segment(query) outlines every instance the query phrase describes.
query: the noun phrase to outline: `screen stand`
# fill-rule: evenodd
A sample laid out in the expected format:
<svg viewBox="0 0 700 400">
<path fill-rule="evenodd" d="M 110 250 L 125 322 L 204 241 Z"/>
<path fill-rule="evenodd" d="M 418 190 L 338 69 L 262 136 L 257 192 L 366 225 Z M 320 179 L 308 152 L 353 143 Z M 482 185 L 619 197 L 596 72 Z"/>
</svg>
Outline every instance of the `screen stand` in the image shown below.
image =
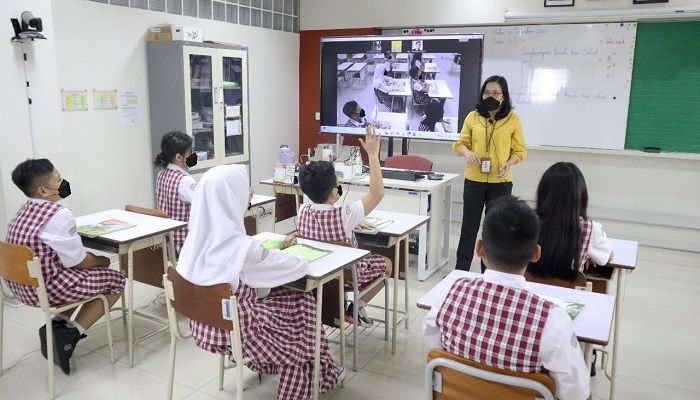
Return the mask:
<svg viewBox="0 0 700 400">
<path fill-rule="evenodd" d="M 389 137 L 391 138 L 388 138 L 387 157 L 389 157 L 393 156 L 393 138 Z M 402 140 L 402 145 L 401 154 L 404 155 L 408 155 L 408 139 L 404 138 Z"/>
<path fill-rule="evenodd" d="M 343 138 L 341 134 L 336 134 L 336 149 L 335 160 L 340 160 L 341 149 L 342 141 L 343 143 Z"/>
</svg>

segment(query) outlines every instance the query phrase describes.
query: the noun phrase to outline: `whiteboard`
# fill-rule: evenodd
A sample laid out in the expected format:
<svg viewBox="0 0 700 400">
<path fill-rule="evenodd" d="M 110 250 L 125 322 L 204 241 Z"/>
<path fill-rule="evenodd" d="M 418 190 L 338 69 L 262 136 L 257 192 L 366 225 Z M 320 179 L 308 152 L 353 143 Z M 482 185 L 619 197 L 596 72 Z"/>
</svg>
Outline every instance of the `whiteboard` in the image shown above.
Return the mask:
<svg viewBox="0 0 700 400">
<path fill-rule="evenodd" d="M 484 53 L 482 81 L 492 75 L 500 75 L 506 78 L 515 111 L 521 119 L 527 144 L 608 149 L 624 149 L 637 23 L 607 23 L 601 24 L 510 26 L 471 28 L 484 31 Z"/>
</svg>

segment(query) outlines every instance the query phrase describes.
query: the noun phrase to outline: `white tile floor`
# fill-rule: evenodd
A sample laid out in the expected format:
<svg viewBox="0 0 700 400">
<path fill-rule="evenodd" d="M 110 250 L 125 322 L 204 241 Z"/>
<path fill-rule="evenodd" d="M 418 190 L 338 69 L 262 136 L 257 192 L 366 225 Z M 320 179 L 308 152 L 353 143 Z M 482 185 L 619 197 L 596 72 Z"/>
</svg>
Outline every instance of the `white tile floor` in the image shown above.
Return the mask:
<svg viewBox="0 0 700 400">
<path fill-rule="evenodd" d="M 697 340 L 700 324 L 700 255 L 644 248 L 640 248 L 638 269 L 628 276 L 620 338 L 621 348 L 617 385 L 617 399 L 700 399 L 700 351 Z M 126 363 L 122 326 L 119 320 L 113 326 L 117 363 L 110 364 L 103 324 L 90 329 L 88 338 L 80 342 L 73 361 L 73 371 L 69 377 L 56 369 L 56 392 L 59 399 L 137 399 L 151 400 L 165 398 L 169 337 L 166 332 L 139 344 L 136 350 L 136 366 L 130 369 Z M 399 398 L 405 400 L 422 399 L 424 361 L 427 350 L 422 341 L 419 328 L 426 311 L 415 309 L 415 300 L 450 271 L 447 267 L 425 282 L 411 281 L 411 328 L 399 330 L 397 354 L 392 355 L 387 342 L 383 342 L 383 327 L 365 331 L 361 336 L 358 358 L 358 372 L 351 371 L 348 363 L 345 387 L 329 393 L 327 399 Z M 39 353 L 37 330 L 42 324 L 42 315 L 38 310 L 5 306 L 4 376 L 0 377 L 0 399 L 42 399 L 47 397 L 47 383 L 46 363 Z M 235 385 L 232 371 L 227 371 L 224 392 L 217 391 L 217 357 L 196 348 L 189 340 L 179 344 L 174 398 L 193 400 L 235 398 Z M 276 383 L 275 377 L 266 377 L 260 386 L 254 373 L 245 374 L 245 398 L 250 399 L 273 399 Z M 155 312 L 165 312 L 161 305 L 148 305 L 158 292 L 154 289 L 138 285 L 135 298 L 138 305 Z M 609 384 L 600 371 L 592 381 L 594 399 L 606 399 Z M 137 333 L 143 334 L 158 327 L 153 323 L 137 318 Z M 339 352 L 337 346 L 333 346 L 335 357 Z M 329 332 L 332 339 L 337 333 Z M 473 270 L 478 268 L 475 260 Z"/>
</svg>

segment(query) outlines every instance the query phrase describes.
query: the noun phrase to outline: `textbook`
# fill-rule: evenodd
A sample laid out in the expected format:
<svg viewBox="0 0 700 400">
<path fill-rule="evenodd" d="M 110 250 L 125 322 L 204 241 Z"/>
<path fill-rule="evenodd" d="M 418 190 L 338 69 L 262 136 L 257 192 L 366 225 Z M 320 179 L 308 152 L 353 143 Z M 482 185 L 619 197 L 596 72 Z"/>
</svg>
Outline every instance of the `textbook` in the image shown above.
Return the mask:
<svg viewBox="0 0 700 400">
<path fill-rule="evenodd" d="M 549 296 L 538 294 L 537 296 L 549 301 L 562 308 L 567 312 L 572 321 L 578 317 L 585 307 L 584 304 L 563 300 L 557 299 Z"/>
<path fill-rule="evenodd" d="M 77 232 L 81 235 L 92 238 L 104 235 L 118 231 L 136 226 L 135 224 L 131 224 L 124 221 L 114 219 L 110 219 L 94 224 L 90 224 L 77 227 Z"/>
<path fill-rule="evenodd" d="M 376 217 L 365 217 L 363 223 L 367 225 L 371 226 L 371 228 L 366 228 L 359 226 L 356 227 L 352 230 L 357 233 L 368 234 L 376 234 L 383 228 L 389 225 L 394 222 L 392 220 L 388 220 Z"/>
<path fill-rule="evenodd" d="M 287 254 L 296 255 L 300 256 L 308 261 L 309 263 L 315 261 L 332 253 L 332 251 L 317 248 L 303 244 L 297 244 L 295 240 L 293 245 L 282 250 L 283 240 L 268 239 L 262 243 L 264 248 L 269 249 L 281 249 L 281 251 Z"/>
</svg>

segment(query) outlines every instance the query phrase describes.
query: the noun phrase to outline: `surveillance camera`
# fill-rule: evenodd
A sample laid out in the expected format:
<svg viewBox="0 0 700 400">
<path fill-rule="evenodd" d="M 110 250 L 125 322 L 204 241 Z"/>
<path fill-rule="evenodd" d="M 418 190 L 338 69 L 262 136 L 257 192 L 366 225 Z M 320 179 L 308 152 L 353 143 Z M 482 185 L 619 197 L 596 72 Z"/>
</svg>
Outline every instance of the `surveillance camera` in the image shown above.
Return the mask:
<svg viewBox="0 0 700 400">
<path fill-rule="evenodd" d="M 22 31 L 29 31 L 31 27 L 35 32 L 41 32 L 43 29 L 43 27 L 41 18 L 37 18 L 29 11 L 25 11 L 21 14 L 22 26 Z"/>
</svg>

